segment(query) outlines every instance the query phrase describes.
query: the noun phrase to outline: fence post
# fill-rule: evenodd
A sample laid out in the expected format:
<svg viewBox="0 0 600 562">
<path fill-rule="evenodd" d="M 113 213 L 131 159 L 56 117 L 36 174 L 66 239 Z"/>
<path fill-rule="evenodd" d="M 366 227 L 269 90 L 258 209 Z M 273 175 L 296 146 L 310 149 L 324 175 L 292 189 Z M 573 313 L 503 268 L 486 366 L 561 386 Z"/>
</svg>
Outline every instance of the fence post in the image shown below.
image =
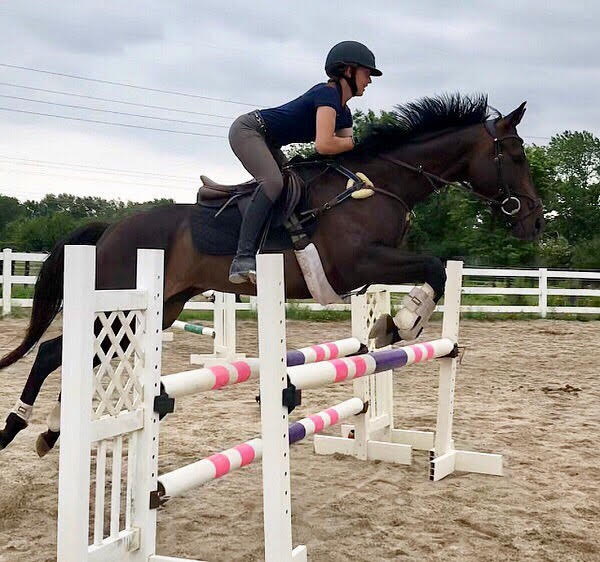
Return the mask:
<svg viewBox="0 0 600 562">
<path fill-rule="evenodd" d="M 548 288 L 547 284 L 548 276 L 547 268 L 539 268 L 539 304 L 540 314 L 542 318 L 546 318 L 547 314 L 547 306 Z"/>
<path fill-rule="evenodd" d="M 3 251 L 3 265 L 2 288 L 2 296 L 3 302 L 2 313 L 3 317 L 11 313 L 11 301 L 12 289 L 11 285 L 12 267 L 12 250 L 6 247 Z"/>
</svg>

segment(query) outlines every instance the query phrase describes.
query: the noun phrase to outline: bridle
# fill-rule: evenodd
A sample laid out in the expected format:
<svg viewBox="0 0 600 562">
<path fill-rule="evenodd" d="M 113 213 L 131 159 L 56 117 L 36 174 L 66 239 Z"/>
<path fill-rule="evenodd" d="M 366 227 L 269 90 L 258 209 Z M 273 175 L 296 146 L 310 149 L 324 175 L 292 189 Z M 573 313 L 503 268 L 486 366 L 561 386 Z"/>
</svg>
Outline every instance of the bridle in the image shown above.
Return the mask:
<svg viewBox="0 0 600 562">
<path fill-rule="evenodd" d="M 516 134 L 509 134 L 502 137 L 498 136 L 496 128 L 496 119 L 484 121 L 483 125 L 486 131 L 492 138 L 494 142 L 495 154 L 494 159 L 497 170 L 497 182 L 498 194 L 493 198 L 476 192 L 470 183 L 463 180 L 449 181 L 435 174 L 425 171 L 422 166 L 414 166 L 408 163 L 385 154 L 380 154 L 379 158 L 411 171 L 426 178 L 435 191 L 440 191 L 440 185 L 445 186 L 459 184 L 479 198 L 485 201 L 488 205 L 500 208 L 501 212 L 510 217 L 516 215 L 521 209 L 521 198 L 528 199 L 533 203 L 529 212 L 518 220 L 521 222 L 541 207 L 541 201 L 532 197 L 528 194 L 512 191 L 505 180 L 503 170 L 503 158 L 502 143 L 508 139 L 515 139 L 523 144 L 523 139 Z"/>
</svg>

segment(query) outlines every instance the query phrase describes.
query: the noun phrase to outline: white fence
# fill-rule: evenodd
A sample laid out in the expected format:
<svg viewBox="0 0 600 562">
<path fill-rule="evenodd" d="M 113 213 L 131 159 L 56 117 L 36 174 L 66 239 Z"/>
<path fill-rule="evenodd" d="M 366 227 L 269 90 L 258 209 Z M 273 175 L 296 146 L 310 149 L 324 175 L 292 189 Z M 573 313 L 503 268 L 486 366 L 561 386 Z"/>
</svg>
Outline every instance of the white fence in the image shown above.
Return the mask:
<svg viewBox="0 0 600 562">
<path fill-rule="evenodd" d="M 567 279 L 575 282 L 600 285 L 600 271 L 571 271 L 549 270 L 545 268 L 535 269 L 464 268 L 462 295 L 515 296 L 524 296 L 535 297 L 535 303 L 524 305 L 482 305 L 462 304 L 461 312 L 508 313 L 520 313 L 537 314 L 544 318 L 549 314 L 600 314 L 600 306 L 578 306 L 577 298 L 600 297 L 600 288 L 565 288 L 557 285 Z M 24 307 L 32 307 L 32 298 L 12 298 L 12 285 L 33 285 L 36 281 L 35 275 L 13 275 L 14 262 L 42 262 L 48 254 L 36 253 L 18 253 L 6 248 L 1 255 L 3 263 L 2 286 L 2 305 L 3 315 L 9 314 L 13 306 Z M 301 301 L 292 305 L 313 310 L 350 310 L 350 305 L 331 305 L 324 307 L 313 302 Z M 506 280 L 524 278 L 535 280 L 532 287 L 505 287 L 506 281 L 500 286 L 496 285 L 498 277 Z M 213 302 L 201 302 L 191 301 L 186 304 L 185 310 L 214 310 Z M 555 296 L 571 297 L 572 304 L 559 306 L 548 306 L 548 297 Z M 409 292 L 412 287 L 407 285 L 390 285 L 385 287 L 392 293 L 402 294 Z M 235 303 L 236 310 L 252 310 L 256 308 L 255 298 L 251 297 L 250 302 Z"/>
<path fill-rule="evenodd" d="M 3 265 L 1 283 L 2 281 L 2 314 L 5 315 L 10 313 L 13 306 L 22 307 L 31 307 L 34 300 L 27 298 L 12 298 L 12 285 L 35 285 L 37 278 L 35 275 L 13 275 L 14 265 L 17 262 L 23 262 L 27 263 L 36 262 L 43 262 L 46 258 L 48 254 L 40 253 L 22 253 L 14 252 L 10 249 L 4 249 L 1 255 Z"/>
</svg>

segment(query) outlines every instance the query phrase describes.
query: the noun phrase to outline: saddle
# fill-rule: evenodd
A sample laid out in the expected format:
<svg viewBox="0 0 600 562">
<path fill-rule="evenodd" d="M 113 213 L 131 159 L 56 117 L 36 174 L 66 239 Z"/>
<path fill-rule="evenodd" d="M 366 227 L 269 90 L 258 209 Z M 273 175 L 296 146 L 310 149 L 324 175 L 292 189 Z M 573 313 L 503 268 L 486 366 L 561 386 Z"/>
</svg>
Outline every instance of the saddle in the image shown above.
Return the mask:
<svg viewBox="0 0 600 562">
<path fill-rule="evenodd" d="M 284 187 L 278 200 L 275 204 L 270 219 L 265 226 L 260 248 L 266 251 L 283 251 L 287 249 L 302 250 L 310 243 L 310 239 L 314 233 L 320 216 L 350 198 L 363 198 L 366 176 L 354 174 L 334 161 L 308 161 L 294 162 L 293 160 L 282 168 Z M 197 194 L 197 203 L 191 214 L 192 239 L 198 252 L 210 255 L 230 255 L 235 253 L 242 219 L 250 204 L 250 199 L 259 183 L 255 180 L 233 185 L 220 184 L 203 175 L 201 179 L 203 183 Z M 310 185 L 320 176 L 332 169 L 352 182 L 351 187 L 341 191 L 330 200 L 316 207 L 311 207 Z M 309 177 L 305 179 L 301 172 L 313 169 Z"/>
<path fill-rule="evenodd" d="M 244 216 L 252 195 L 258 186 L 258 182 L 254 179 L 243 183 L 230 185 L 217 183 L 205 175 L 199 176 L 204 184 L 200 187 L 197 194 L 197 203 L 203 207 L 219 208 L 215 218 L 231 205 L 235 203 L 239 210 L 241 215 Z M 307 187 L 301 176 L 291 167 L 285 167 L 282 171 L 284 186 L 281 194 L 274 208 L 270 226 L 277 227 L 287 223 L 301 201 L 306 202 L 308 198 Z"/>
</svg>

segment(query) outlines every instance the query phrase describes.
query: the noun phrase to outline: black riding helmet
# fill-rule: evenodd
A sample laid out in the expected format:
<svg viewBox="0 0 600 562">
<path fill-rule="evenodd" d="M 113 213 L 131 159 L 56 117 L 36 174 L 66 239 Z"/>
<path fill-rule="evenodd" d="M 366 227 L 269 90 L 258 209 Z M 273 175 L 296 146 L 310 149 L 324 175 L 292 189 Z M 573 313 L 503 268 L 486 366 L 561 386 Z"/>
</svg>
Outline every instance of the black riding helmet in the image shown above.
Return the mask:
<svg viewBox="0 0 600 562">
<path fill-rule="evenodd" d="M 367 68 L 371 71 L 371 76 L 381 76 L 382 72 L 376 68 L 375 57 L 371 50 L 367 48 L 364 44 L 354 41 L 343 41 L 332 47 L 327 56 L 325 66 L 325 71 L 330 78 L 341 77 L 346 66 L 361 66 Z"/>
</svg>

